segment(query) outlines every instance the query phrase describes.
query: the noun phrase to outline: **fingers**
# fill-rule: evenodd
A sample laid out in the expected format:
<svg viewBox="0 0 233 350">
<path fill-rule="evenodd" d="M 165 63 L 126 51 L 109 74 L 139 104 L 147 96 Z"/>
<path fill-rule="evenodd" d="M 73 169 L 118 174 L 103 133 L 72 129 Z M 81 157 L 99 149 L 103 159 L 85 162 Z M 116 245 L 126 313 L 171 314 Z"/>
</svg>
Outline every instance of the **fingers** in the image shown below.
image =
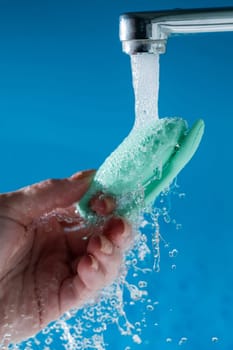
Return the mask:
<svg viewBox="0 0 233 350">
<path fill-rule="evenodd" d="M 121 264 L 123 253 L 125 249 L 125 245 L 124 242 L 129 240 L 131 236 L 129 226 L 122 218 L 112 218 L 104 229 L 103 234 L 94 235 L 89 240 L 87 247 L 87 254 L 78 262 L 77 271 L 79 276 L 88 289 L 93 290 L 98 290 L 113 281 L 117 277 Z"/>
<path fill-rule="evenodd" d="M 85 254 L 79 259 L 77 259 L 76 274 L 73 278 L 63 284 L 61 292 L 61 307 L 63 312 L 66 311 L 69 303 L 69 307 L 78 307 L 85 303 L 101 289 L 112 282 L 118 275 L 121 265 L 125 248 L 131 239 L 131 233 L 130 226 L 127 222 L 120 218 L 112 218 L 106 225 L 102 234 L 98 234 L 91 237 L 88 242 Z"/>
<path fill-rule="evenodd" d="M 107 215 L 112 213 L 116 207 L 116 202 L 114 198 L 102 193 L 99 193 L 92 197 L 89 204 L 92 210 L 98 215 L 102 216 Z"/>
<path fill-rule="evenodd" d="M 122 250 L 127 250 L 132 242 L 132 229 L 130 224 L 125 220 L 119 217 L 113 217 L 108 221 L 106 223 L 104 229 L 104 233 L 107 238 L 113 242 L 113 244 Z"/>
<path fill-rule="evenodd" d="M 31 186 L 26 187 L 16 192 L 3 195 L 2 200 L 0 204 L 6 205 L 8 213 L 12 211 L 15 220 L 19 220 L 26 225 L 31 222 L 31 220 L 35 218 L 51 211 L 57 208 L 64 208 L 69 206 L 80 199 L 87 190 L 94 175 L 94 170 L 81 172 L 74 175 L 69 178 L 60 180 L 47 180 Z"/>
</svg>

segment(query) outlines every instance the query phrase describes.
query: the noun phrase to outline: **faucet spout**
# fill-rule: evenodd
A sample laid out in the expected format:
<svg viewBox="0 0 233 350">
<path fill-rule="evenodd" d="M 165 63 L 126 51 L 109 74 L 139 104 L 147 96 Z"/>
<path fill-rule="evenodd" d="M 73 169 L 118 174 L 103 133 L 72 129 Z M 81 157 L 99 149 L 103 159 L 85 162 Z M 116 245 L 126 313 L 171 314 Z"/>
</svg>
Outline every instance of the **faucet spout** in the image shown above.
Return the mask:
<svg viewBox="0 0 233 350">
<path fill-rule="evenodd" d="M 166 44 L 168 37 L 172 34 L 200 33 L 233 31 L 233 7 L 225 7 L 223 8 L 191 9 L 187 10 L 179 9 L 165 11 L 149 12 L 136 12 L 126 13 L 120 16 L 120 39 L 122 42 L 122 47 L 124 52 L 131 55 L 134 54 L 146 52 L 151 53 L 164 53 L 166 49 Z"/>
</svg>

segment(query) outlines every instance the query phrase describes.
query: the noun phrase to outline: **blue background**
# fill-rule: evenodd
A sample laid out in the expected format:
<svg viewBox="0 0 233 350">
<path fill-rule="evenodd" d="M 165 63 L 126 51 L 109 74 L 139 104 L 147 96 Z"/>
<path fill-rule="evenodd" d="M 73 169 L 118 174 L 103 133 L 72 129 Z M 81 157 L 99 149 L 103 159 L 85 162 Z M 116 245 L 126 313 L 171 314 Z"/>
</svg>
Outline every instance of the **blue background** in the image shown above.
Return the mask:
<svg viewBox="0 0 233 350">
<path fill-rule="evenodd" d="M 233 1 L 192 0 L 188 1 L 151 0 L 85 1 L 26 1 L 0 0 L 0 108 L 1 192 L 11 191 L 26 185 L 48 178 L 66 177 L 79 170 L 89 168 L 98 168 L 108 154 L 117 146 L 130 130 L 134 121 L 134 99 L 132 87 L 129 57 L 122 52 L 118 34 L 118 18 L 121 13 L 131 11 L 202 7 L 231 6 Z M 232 90 L 233 32 L 174 37 L 169 39 L 166 54 L 160 57 L 160 80 L 159 111 L 160 117 L 181 116 L 191 124 L 198 118 L 204 118 L 206 125 L 205 136 L 198 152 L 192 161 L 178 177 L 181 192 L 187 194 L 182 200 L 175 196 L 171 197 L 171 216 L 182 224 L 182 230 L 174 230 L 172 225 L 161 225 L 166 238 L 180 252 L 175 259 L 176 270 L 171 272 L 171 260 L 163 248 L 161 254 L 161 272 L 151 277 L 151 292 L 161 303 L 148 320 L 148 325 L 142 337 L 142 345 L 132 343 L 113 329 L 105 333 L 111 350 L 124 349 L 127 345 L 134 349 L 154 349 L 159 350 L 180 348 L 178 341 L 183 335 L 189 340 L 180 347 L 187 349 L 215 349 L 227 350 L 233 349 L 232 327 L 233 323 L 232 222 L 232 129 L 233 125 Z M 218 342 L 212 342 L 211 337 L 218 337 Z M 165 340 L 172 337 L 171 344 Z M 159 326 L 153 326 L 159 320 Z"/>
</svg>

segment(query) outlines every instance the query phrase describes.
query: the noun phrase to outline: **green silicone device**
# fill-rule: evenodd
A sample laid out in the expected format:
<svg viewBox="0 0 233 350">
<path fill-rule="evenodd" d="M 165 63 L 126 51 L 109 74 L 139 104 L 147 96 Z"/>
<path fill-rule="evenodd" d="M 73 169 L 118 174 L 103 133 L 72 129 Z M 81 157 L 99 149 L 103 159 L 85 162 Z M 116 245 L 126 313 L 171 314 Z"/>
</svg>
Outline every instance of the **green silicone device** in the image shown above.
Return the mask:
<svg viewBox="0 0 233 350">
<path fill-rule="evenodd" d="M 141 128 L 134 128 L 126 138 L 104 162 L 97 171 L 94 177 L 89 189 L 77 205 L 77 210 L 83 218 L 94 219 L 97 215 L 89 208 L 89 202 L 93 195 L 100 193 L 112 196 L 116 199 L 116 207 L 115 214 L 127 217 L 131 217 L 133 213 L 137 212 L 154 202 L 157 196 L 170 185 L 172 181 L 193 156 L 199 145 L 204 131 L 204 122 L 198 119 L 189 131 L 186 121 L 180 118 L 164 118 L 156 120 L 154 124 Z"/>
</svg>

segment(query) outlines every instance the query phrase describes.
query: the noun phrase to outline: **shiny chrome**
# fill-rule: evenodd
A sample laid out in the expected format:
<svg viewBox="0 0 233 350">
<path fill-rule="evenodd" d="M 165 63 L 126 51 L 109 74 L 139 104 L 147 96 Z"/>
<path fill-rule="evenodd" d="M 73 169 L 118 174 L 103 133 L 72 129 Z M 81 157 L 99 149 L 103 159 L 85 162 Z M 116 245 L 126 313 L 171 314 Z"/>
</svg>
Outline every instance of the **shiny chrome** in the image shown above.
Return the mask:
<svg viewBox="0 0 233 350">
<path fill-rule="evenodd" d="M 184 10 L 179 9 L 175 10 L 152 12 L 135 12 L 123 14 L 120 18 L 120 39 L 122 42 L 122 47 L 124 52 L 130 54 L 134 54 L 146 52 L 151 53 L 164 53 L 166 49 L 166 43 L 170 34 L 200 33 L 233 31 L 233 7 L 226 7 L 224 8 L 194 9 Z"/>
</svg>

